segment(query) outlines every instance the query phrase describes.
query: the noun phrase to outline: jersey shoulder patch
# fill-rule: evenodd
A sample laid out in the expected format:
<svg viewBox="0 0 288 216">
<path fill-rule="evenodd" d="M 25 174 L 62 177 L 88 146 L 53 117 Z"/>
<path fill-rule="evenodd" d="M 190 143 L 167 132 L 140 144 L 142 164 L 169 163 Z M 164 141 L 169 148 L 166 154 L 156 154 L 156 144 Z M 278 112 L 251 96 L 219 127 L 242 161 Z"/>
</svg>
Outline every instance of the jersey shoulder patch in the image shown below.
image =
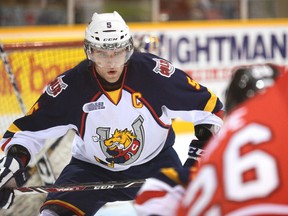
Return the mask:
<svg viewBox="0 0 288 216">
<path fill-rule="evenodd" d="M 46 93 L 51 96 L 54 97 L 56 97 L 58 95 L 69 86 L 62 80 L 63 76 L 60 76 L 58 77 L 49 84 L 46 89 Z"/>
<path fill-rule="evenodd" d="M 171 63 L 166 60 L 158 58 L 153 58 L 153 59 L 156 63 L 156 65 L 153 70 L 154 72 L 159 74 L 163 76 L 168 78 L 172 76 L 171 75 L 175 72 L 175 68 Z"/>
</svg>

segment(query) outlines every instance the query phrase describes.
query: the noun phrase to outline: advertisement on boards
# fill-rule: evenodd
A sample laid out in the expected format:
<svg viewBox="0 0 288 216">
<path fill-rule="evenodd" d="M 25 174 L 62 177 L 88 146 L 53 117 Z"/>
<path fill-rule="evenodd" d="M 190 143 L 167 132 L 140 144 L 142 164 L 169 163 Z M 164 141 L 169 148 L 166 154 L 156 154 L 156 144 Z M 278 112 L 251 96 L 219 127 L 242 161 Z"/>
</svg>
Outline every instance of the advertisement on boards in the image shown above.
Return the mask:
<svg viewBox="0 0 288 216">
<path fill-rule="evenodd" d="M 152 34 L 157 34 L 161 45 L 159 49 L 160 56 L 172 62 L 176 67 L 180 68 L 190 75 L 193 79 L 206 86 L 219 96 L 224 99 L 224 92 L 230 78 L 232 70 L 235 66 L 259 63 L 274 63 L 287 68 L 288 62 L 288 27 L 260 27 L 244 27 L 214 28 L 172 29 L 150 32 Z M 145 32 L 137 32 L 134 34 L 145 34 Z"/>
<path fill-rule="evenodd" d="M 288 69 L 288 21 L 259 21 L 246 23 L 230 22 L 227 25 L 225 22 L 213 23 L 196 23 L 190 22 L 145 24 L 137 23 L 129 25 L 136 42 L 136 36 L 147 34 L 151 34 L 156 35 L 160 42 L 159 55 L 168 60 L 175 66 L 181 69 L 191 76 L 196 81 L 206 86 L 224 101 L 224 96 L 225 90 L 231 76 L 232 69 L 237 66 L 251 64 L 268 62 L 277 64 Z M 62 49 L 60 54 L 59 49 L 45 49 L 35 52 L 27 50 L 14 51 L 8 54 L 10 64 L 22 96 L 26 106 L 30 107 L 40 95 L 45 85 L 51 81 L 54 77 L 77 64 L 86 57 L 82 46 L 74 49 Z M 83 41 L 84 37 L 85 25 L 81 26 L 65 28 L 53 27 L 46 28 L 42 27 L 31 29 L 21 28 L 20 35 L 16 28 L 14 32 L 10 29 L 0 29 L 1 37 L 0 39 L 5 42 L 44 41 Z M 0 97 L 8 101 L 16 100 L 7 74 L 3 62 L 0 62 L 1 83 L 0 88 Z M 1 103 L 0 107 L 1 113 L 10 115 L 19 111 L 19 106 L 7 106 Z"/>
</svg>

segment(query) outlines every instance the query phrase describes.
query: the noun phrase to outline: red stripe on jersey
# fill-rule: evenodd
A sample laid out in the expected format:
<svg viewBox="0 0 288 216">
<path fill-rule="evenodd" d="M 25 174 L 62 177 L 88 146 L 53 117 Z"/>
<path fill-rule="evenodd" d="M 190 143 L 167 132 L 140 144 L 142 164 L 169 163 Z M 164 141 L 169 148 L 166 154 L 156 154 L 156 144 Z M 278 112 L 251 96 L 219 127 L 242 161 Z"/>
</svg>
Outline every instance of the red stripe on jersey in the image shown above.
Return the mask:
<svg viewBox="0 0 288 216">
<path fill-rule="evenodd" d="M 1 146 L 1 150 L 4 151 L 5 148 L 12 138 L 11 137 Z"/>
<path fill-rule="evenodd" d="M 225 112 L 222 110 L 217 111 L 219 112 L 214 113 L 215 115 L 222 119 L 224 119 Z"/>
<path fill-rule="evenodd" d="M 162 197 L 166 195 L 167 193 L 167 191 L 146 191 L 142 193 L 137 197 L 136 196 L 135 203 L 136 203 L 140 205 L 151 199 L 154 199 L 158 197 Z"/>
</svg>

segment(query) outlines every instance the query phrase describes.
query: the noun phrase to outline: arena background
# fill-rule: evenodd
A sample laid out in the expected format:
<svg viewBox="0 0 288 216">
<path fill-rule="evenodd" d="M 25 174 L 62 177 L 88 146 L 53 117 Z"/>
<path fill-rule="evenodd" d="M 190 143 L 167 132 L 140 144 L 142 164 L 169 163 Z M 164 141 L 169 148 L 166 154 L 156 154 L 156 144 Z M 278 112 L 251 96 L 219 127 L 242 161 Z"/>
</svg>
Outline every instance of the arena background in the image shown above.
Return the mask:
<svg viewBox="0 0 288 216">
<path fill-rule="evenodd" d="M 276 63 L 286 68 L 288 63 L 288 39 L 288 19 L 280 19 L 278 20 L 230 21 L 215 21 L 211 23 L 207 21 L 191 22 L 169 22 L 161 24 L 157 23 L 128 23 L 134 35 L 150 32 L 158 35 L 163 43 L 163 47 L 161 55 L 169 60 L 177 67 L 181 68 L 200 83 L 205 85 L 223 99 L 225 88 L 231 75 L 231 69 L 235 66 L 242 64 L 260 63 L 269 62 Z M 53 41 L 64 41 L 83 40 L 85 25 L 77 25 L 75 26 L 62 26 L 14 27 L 0 28 L 0 39 L 2 43 Z M 6 216 L 11 215 L 38 215 L 38 209 L 46 195 L 34 195 L 24 196 L 16 197 L 14 205 L 10 210 L 0 210 L 0 215 Z M 62 168 L 70 160 L 70 146 L 73 135 L 70 131 L 50 156 L 51 162 L 56 175 L 58 175 Z M 193 134 L 193 125 L 189 123 L 185 123 L 180 120 L 176 120 L 173 126 L 176 130 L 177 140 L 175 147 L 179 153 L 181 160 L 185 159 L 189 143 Z M 96 215 L 110 215 L 106 211 L 116 210 L 119 216 L 123 207 L 130 208 L 129 204 L 117 203 L 111 208 L 103 208 L 103 212 Z M 30 185 L 39 184 L 39 176 L 34 175 L 28 183 Z M 133 215 L 133 208 L 131 211 L 129 215 Z M 29 76 L 29 73 L 22 76 Z M 4 96 L 0 92 L 0 97 Z M 38 71 L 34 71 L 36 75 Z M 48 83 L 40 83 L 44 85 Z M 4 70 L 3 65 L 1 69 Z"/>
<path fill-rule="evenodd" d="M 149 33 L 159 36 L 162 45 L 161 56 L 169 60 L 177 67 L 181 68 L 201 84 L 208 86 L 211 90 L 223 99 L 223 93 L 231 74 L 231 69 L 240 64 L 246 64 L 271 62 L 287 68 L 288 48 L 288 19 L 258 19 L 260 20 L 234 21 L 230 20 L 220 21 L 190 21 L 182 22 L 178 21 L 161 23 L 128 23 L 134 36 Z M 65 26 L 56 26 L 18 27 L 7 27 L 0 28 L 0 42 L 4 43 L 19 42 L 63 41 L 84 40 L 85 25 Z"/>
</svg>

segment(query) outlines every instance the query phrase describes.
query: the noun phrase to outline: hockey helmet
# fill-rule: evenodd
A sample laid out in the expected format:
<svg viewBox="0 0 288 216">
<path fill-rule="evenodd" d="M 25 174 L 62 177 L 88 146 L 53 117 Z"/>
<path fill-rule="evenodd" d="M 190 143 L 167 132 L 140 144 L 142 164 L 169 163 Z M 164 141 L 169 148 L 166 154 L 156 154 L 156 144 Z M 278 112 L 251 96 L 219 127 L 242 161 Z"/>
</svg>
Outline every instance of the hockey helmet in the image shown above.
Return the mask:
<svg viewBox="0 0 288 216">
<path fill-rule="evenodd" d="M 235 106 L 249 98 L 253 97 L 257 92 L 261 91 L 270 86 L 274 84 L 275 79 L 279 76 L 279 70 L 275 65 L 269 64 L 264 64 L 262 65 L 256 65 L 242 66 L 235 69 L 232 76 L 231 80 L 226 90 L 225 100 L 225 104 L 226 112 L 229 113 Z"/>
<path fill-rule="evenodd" d="M 84 49 L 88 59 L 92 60 L 93 62 L 97 62 L 97 55 L 93 55 L 98 51 L 102 51 L 101 52 L 109 50 L 110 51 L 115 51 L 115 55 L 125 52 L 125 59 L 123 63 L 124 65 L 128 61 L 131 56 L 133 52 L 133 40 L 129 28 L 126 24 L 122 17 L 115 11 L 112 13 L 104 13 L 102 14 L 94 13 L 90 22 L 87 27 L 85 32 Z"/>
</svg>

